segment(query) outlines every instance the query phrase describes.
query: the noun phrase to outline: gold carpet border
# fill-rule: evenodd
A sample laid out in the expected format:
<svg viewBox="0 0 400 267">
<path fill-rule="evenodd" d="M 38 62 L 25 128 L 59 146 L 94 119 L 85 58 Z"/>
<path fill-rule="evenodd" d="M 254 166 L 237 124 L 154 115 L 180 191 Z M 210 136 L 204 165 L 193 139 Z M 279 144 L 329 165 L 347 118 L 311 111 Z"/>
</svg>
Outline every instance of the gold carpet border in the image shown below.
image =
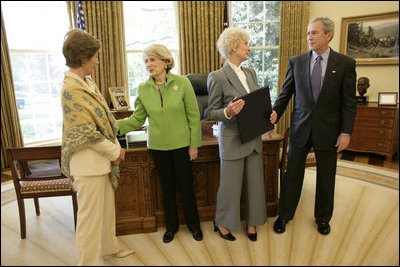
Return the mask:
<svg viewBox="0 0 400 267">
<path fill-rule="evenodd" d="M 387 187 L 392 189 L 399 190 L 399 182 L 398 173 L 393 172 L 386 169 L 382 169 L 369 166 L 364 166 L 359 164 L 346 162 L 347 165 L 351 165 L 351 167 L 347 166 L 341 166 L 338 163 L 336 174 L 347 178 L 359 180 L 364 182 L 368 182 L 377 185 Z M 309 167 L 309 169 L 316 171 L 316 167 Z M 385 175 L 389 173 L 393 175 Z M 394 173 L 398 177 L 394 177 Z"/>
</svg>

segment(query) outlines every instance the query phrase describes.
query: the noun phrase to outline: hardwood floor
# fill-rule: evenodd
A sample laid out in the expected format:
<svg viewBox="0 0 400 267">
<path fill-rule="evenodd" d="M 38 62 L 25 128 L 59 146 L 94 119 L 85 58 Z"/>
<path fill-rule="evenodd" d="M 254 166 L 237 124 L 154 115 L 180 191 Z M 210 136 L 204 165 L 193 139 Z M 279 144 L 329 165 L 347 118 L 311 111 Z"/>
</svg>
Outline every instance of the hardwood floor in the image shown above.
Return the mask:
<svg viewBox="0 0 400 267">
<path fill-rule="evenodd" d="M 355 162 L 364 163 L 378 167 L 381 167 L 394 170 L 399 170 L 399 158 L 398 154 L 394 155 L 392 160 L 390 160 L 386 159 L 386 156 L 383 156 L 372 153 L 367 153 L 348 151 L 346 150 L 338 154 L 338 159 Z"/>
</svg>

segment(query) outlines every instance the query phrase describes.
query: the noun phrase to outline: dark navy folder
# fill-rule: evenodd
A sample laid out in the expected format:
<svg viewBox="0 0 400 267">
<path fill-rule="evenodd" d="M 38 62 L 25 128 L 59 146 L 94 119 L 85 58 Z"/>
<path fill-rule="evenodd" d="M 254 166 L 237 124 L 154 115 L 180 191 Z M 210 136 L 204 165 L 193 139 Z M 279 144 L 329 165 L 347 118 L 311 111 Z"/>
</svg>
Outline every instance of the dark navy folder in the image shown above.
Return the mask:
<svg viewBox="0 0 400 267">
<path fill-rule="evenodd" d="M 272 111 L 269 89 L 269 87 L 267 86 L 259 89 L 237 98 L 242 99 L 246 102 L 244 106 L 240 113 L 236 115 L 239 130 L 240 134 L 241 142 L 245 143 L 269 131 L 274 129 L 274 127 L 270 121 L 270 115 Z"/>
</svg>

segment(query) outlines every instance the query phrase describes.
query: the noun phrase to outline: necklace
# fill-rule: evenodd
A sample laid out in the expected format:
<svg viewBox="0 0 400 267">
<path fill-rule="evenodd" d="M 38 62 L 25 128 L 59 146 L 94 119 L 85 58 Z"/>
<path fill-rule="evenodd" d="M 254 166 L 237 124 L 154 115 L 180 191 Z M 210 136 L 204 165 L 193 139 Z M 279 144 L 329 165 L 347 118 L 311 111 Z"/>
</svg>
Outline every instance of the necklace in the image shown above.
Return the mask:
<svg viewBox="0 0 400 267">
<path fill-rule="evenodd" d="M 159 85 L 163 85 L 164 88 L 163 88 L 165 91 L 165 82 L 160 84 L 156 83 L 156 87 L 159 95 L 160 97 L 161 105 L 162 110 L 163 108 L 163 99 L 161 91 L 159 87 Z"/>
</svg>

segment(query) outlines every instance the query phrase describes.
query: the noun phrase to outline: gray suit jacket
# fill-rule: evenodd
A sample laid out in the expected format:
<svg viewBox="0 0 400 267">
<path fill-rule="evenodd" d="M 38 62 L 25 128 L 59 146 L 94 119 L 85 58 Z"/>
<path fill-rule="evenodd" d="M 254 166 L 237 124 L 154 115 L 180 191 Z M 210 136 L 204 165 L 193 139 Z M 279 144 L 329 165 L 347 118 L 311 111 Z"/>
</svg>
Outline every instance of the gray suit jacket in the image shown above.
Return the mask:
<svg viewBox="0 0 400 267">
<path fill-rule="evenodd" d="M 219 121 L 218 134 L 220 157 L 224 160 L 233 160 L 245 157 L 247 156 L 255 150 L 260 154 L 262 151 L 262 140 L 260 136 L 244 144 L 241 143 L 237 121 L 235 116 L 230 120 L 227 119 L 224 114 L 224 110 L 234 98 L 247 94 L 246 90 L 240 81 L 237 75 L 227 61 L 222 68 L 209 74 L 207 84 L 209 94 L 208 109 L 207 114 L 208 120 Z M 250 91 L 258 89 L 257 77 L 255 71 L 251 68 L 247 68 L 241 67 L 245 74 Z"/>
</svg>

